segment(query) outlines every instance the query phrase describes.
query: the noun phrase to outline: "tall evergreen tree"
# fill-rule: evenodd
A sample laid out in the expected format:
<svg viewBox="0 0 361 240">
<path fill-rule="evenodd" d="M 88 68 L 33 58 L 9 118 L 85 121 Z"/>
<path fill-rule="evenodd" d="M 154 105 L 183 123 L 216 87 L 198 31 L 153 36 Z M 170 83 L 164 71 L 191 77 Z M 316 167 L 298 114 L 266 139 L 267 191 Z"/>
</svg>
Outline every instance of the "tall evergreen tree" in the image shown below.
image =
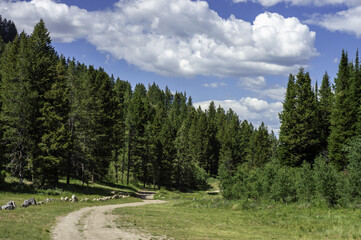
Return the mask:
<svg viewBox="0 0 361 240">
<path fill-rule="evenodd" d="M 316 102 L 315 93 L 316 92 L 312 91 L 311 80 L 309 73 L 304 73 L 302 68 L 297 75 L 296 85 L 297 87 L 296 113 L 297 125 L 295 126 L 297 134 L 296 143 L 296 157 L 294 161 L 296 166 L 300 166 L 303 161 L 312 162 L 318 153 L 319 149 L 319 144 L 317 118 L 317 109 Z"/>
<path fill-rule="evenodd" d="M 51 44 L 50 34 L 45 26 L 45 22 L 42 20 L 35 26 L 32 34 L 29 39 L 29 50 L 30 72 L 29 77 L 31 90 L 35 92 L 37 96 L 32 103 L 35 109 L 33 112 L 33 117 L 31 130 L 33 139 L 35 143 L 32 152 L 31 167 L 34 180 L 44 185 L 46 178 L 46 166 L 48 163 L 47 153 L 42 152 L 41 146 L 43 134 L 46 134 L 47 129 L 46 114 L 47 114 L 44 110 L 49 103 L 49 99 L 45 97 L 48 91 L 50 91 L 56 79 L 56 57 L 55 52 Z"/>
<path fill-rule="evenodd" d="M 317 124 L 317 114 L 315 93 L 312 89 L 309 73 L 304 73 L 302 67 L 297 75 L 297 81 L 294 83 L 291 75 L 290 77 L 284 105 L 284 110 L 280 115 L 281 123 L 280 140 L 281 144 L 280 149 L 280 156 L 283 163 L 293 166 L 300 166 L 303 161 L 313 162 L 314 159 L 318 152 L 319 144 Z"/>
<path fill-rule="evenodd" d="M 121 152 L 122 152 L 122 156 L 126 156 L 125 155 L 125 150 L 124 146 L 125 142 L 125 113 L 126 115 L 125 108 L 126 108 L 125 103 L 125 96 L 127 88 L 128 82 L 122 81 L 118 78 L 115 83 L 114 90 L 115 97 L 114 98 L 114 112 L 113 110 L 114 118 L 114 126 L 112 131 L 113 135 L 113 143 L 114 159 L 116 178 L 116 182 L 118 182 L 119 158 Z M 125 158 L 123 157 L 123 160 L 121 164 L 122 173 L 124 174 L 125 166 L 124 160 Z"/>
<path fill-rule="evenodd" d="M 41 138 L 41 143 L 39 143 L 41 150 L 41 155 L 40 158 L 43 178 L 51 182 L 58 182 L 59 170 L 63 170 L 67 161 L 69 148 L 72 143 L 68 125 L 69 123 L 69 116 L 70 108 L 68 96 L 68 89 L 66 81 L 66 62 L 63 56 L 58 61 L 56 68 L 57 74 L 55 81 L 52 85 L 50 90 L 45 93 L 45 99 L 43 107 L 40 111 L 42 115 L 41 119 L 43 124 L 42 125 L 44 133 Z"/>
<path fill-rule="evenodd" d="M 296 136 L 296 131 L 295 133 L 294 127 L 296 123 L 295 115 L 296 103 L 296 97 L 297 91 L 296 93 L 295 76 L 290 74 L 287 86 L 286 94 L 285 95 L 285 99 L 283 103 L 283 111 L 279 114 L 279 118 L 281 123 L 279 137 L 280 145 L 278 149 L 278 154 L 280 159 L 283 164 L 288 165 L 292 165 L 294 155 L 293 150 L 294 145 L 293 144 L 293 140 Z"/>
<path fill-rule="evenodd" d="M 148 161 L 147 161 L 145 141 L 145 128 L 147 124 L 147 107 L 145 102 L 146 94 L 146 87 L 142 84 L 137 84 L 135 87 L 132 99 L 130 108 L 130 112 L 132 120 L 132 141 L 131 152 L 133 160 L 134 173 L 139 180 L 143 180 L 144 183 L 148 175 L 147 169 Z"/>
<path fill-rule="evenodd" d="M 18 34 L 17 31 L 15 24 L 10 20 L 4 19 L 3 20 L 1 14 L 0 17 L 0 39 L 2 39 L 4 43 L 7 43 L 13 41 Z"/>
<path fill-rule="evenodd" d="M 210 168 L 208 173 L 212 176 L 217 176 L 219 161 L 219 154 L 220 144 L 217 138 L 217 130 L 218 132 L 216 114 L 217 114 L 215 105 L 213 101 L 210 104 L 208 109 L 206 113 L 208 121 L 207 132 L 206 131 L 207 141 L 208 143 L 205 145 L 209 147 L 208 154 L 207 158 L 208 158 Z"/>
<path fill-rule="evenodd" d="M 34 111 L 34 107 L 32 104 L 36 96 L 35 92 L 31 90 L 29 79 L 29 65 L 27 49 L 28 49 L 28 37 L 23 33 L 20 38 L 16 38 L 12 44 L 7 46 L 1 60 L 1 72 L 2 80 L 1 97 L 2 103 L 1 122 L 3 123 L 4 135 L 4 139 L 7 146 L 7 157 L 10 161 L 10 166 L 14 175 L 17 174 L 21 183 L 25 175 L 25 169 L 27 166 L 32 155 L 31 151 L 34 145 L 34 142 L 30 131 L 32 123 L 32 112 Z"/>
<path fill-rule="evenodd" d="M 260 167 L 264 166 L 265 163 L 269 161 L 272 155 L 272 144 L 271 139 L 268 133 L 268 130 L 264 123 L 262 122 L 260 126 L 254 131 L 249 141 L 249 146 L 247 149 L 247 155 L 246 159 L 250 167 Z"/>
<path fill-rule="evenodd" d="M 337 75 L 337 78 L 335 78 L 334 91 L 334 104 L 331 113 L 331 117 L 330 121 L 331 123 L 329 140 L 328 145 L 329 158 L 336 164 L 339 169 L 343 169 L 346 167 L 347 163 L 342 150 L 343 145 L 347 142 L 348 139 L 354 135 L 353 126 L 354 119 L 353 118 L 353 106 L 351 96 L 350 85 L 350 72 L 347 53 L 344 51 L 342 51 L 342 56 L 340 61 L 339 68 Z"/>
<path fill-rule="evenodd" d="M 318 108 L 319 112 L 319 132 L 320 132 L 319 136 L 320 142 L 321 152 L 326 151 L 327 151 L 327 142 L 330 132 L 330 122 L 331 112 L 333 104 L 333 94 L 332 92 L 330 83 L 328 73 L 326 72 L 323 77 L 323 78 L 320 89 L 318 94 L 319 96 Z"/>
<path fill-rule="evenodd" d="M 240 146 L 241 139 L 242 137 L 240 133 L 240 122 L 238 116 L 233 110 L 229 109 L 226 115 L 226 121 L 224 126 L 219 130 L 223 132 L 222 137 L 220 141 L 221 145 L 220 154 L 220 162 L 231 175 L 232 175 L 240 164 L 244 163 L 244 159 L 242 159 L 242 150 Z"/>
</svg>

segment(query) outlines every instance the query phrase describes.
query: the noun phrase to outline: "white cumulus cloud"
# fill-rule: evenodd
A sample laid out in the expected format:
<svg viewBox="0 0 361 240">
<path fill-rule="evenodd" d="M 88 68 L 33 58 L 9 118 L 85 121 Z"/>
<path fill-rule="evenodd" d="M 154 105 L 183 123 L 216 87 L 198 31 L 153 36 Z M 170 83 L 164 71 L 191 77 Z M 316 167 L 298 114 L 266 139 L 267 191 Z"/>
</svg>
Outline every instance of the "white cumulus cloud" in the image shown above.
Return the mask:
<svg viewBox="0 0 361 240">
<path fill-rule="evenodd" d="M 263 76 L 260 76 L 256 77 L 244 77 L 240 79 L 239 84 L 240 86 L 245 88 L 248 89 L 255 89 L 264 88 L 266 85 L 266 80 Z"/>
<path fill-rule="evenodd" d="M 309 23 L 322 26 L 327 29 L 331 31 L 338 31 L 350 33 L 354 34 L 358 37 L 361 37 L 361 27 L 360 29 L 361 21 L 361 6 L 350 8 L 349 9 L 332 14 L 320 15 L 314 15 L 314 17 L 306 21 Z"/>
<path fill-rule="evenodd" d="M 336 5 L 342 5 L 353 6 L 357 6 L 361 5 L 361 1 L 357 0 L 233 0 L 234 3 L 247 2 L 251 2 L 258 3 L 264 6 L 268 7 L 273 6 L 279 3 L 284 3 L 294 5 L 302 6 L 311 5 L 315 6 Z"/>
<path fill-rule="evenodd" d="M 84 38 L 99 50 L 109 54 L 118 59 L 123 59 L 143 70 L 169 76 L 191 77 L 196 75 L 230 77 L 288 74 L 307 64 L 310 59 L 318 54 L 314 46 L 316 34 L 296 18 L 286 18 L 276 13 L 265 12 L 257 16 L 253 22 L 248 22 L 231 16 L 226 19 L 222 18 L 214 11 L 210 9 L 206 1 L 178 0 L 120 0 L 110 9 L 98 11 L 88 11 L 75 6 L 71 6 L 51 0 L 9 1 L 0 0 L 0 14 L 4 17 L 13 20 L 19 29 L 31 33 L 34 25 L 43 17 L 54 41 L 70 42 L 80 38 Z"/>
<path fill-rule="evenodd" d="M 271 102 L 271 103 L 261 99 L 248 97 L 244 97 L 239 100 L 213 100 L 213 101 L 217 107 L 219 106 L 223 107 L 226 111 L 231 108 L 233 111 L 239 115 L 241 120 L 246 120 L 252 123 L 256 127 L 260 125 L 262 121 L 272 130 L 278 135 L 280 124 L 278 116 L 278 113 L 282 111 L 283 106 L 281 102 Z M 203 110 L 208 109 L 209 105 L 212 100 L 207 101 L 197 102 L 193 104 L 196 107 L 200 106 Z"/>
<path fill-rule="evenodd" d="M 212 88 L 216 88 L 220 87 L 227 86 L 227 84 L 223 82 L 215 82 L 211 83 L 204 83 L 203 86 L 205 87 Z"/>
</svg>

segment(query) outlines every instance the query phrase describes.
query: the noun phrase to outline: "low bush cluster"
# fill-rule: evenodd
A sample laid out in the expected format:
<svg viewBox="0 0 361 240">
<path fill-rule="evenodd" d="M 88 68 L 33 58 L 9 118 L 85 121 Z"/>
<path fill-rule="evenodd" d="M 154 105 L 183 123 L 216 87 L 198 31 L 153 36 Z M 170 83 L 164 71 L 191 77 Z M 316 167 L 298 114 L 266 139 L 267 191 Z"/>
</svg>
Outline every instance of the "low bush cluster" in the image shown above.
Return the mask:
<svg viewBox="0 0 361 240">
<path fill-rule="evenodd" d="M 305 162 L 298 168 L 281 165 L 278 160 L 274 159 L 266 164 L 261 168 L 251 168 L 246 164 L 241 164 L 233 175 L 227 174 L 227 170 L 220 168 L 220 175 L 221 185 L 223 192 L 223 196 L 227 199 L 234 199 L 243 200 L 247 199 L 262 200 L 272 200 L 278 202 L 288 203 L 292 202 L 325 204 L 329 206 L 336 206 L 334 205 L 346 206 L 352 204 L 357 204 L 361 199 L 361 138 L 355 138 L 344 148 L 346 157 L 349 163 L 346 169 L 342 171 L 338 171 L 332 163 L 328 163 L 327 159 L 321 156 L 316 158 L 313 165 Z"/>
</svg>

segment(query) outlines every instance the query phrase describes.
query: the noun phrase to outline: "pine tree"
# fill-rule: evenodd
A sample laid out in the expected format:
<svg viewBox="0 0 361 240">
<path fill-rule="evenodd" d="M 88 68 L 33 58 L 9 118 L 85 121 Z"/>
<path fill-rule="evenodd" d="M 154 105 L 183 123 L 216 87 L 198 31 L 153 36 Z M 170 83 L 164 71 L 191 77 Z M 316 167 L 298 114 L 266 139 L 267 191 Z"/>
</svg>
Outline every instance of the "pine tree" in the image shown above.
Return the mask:
<svg viewBox="0 0 361 240">
<path fill-rule="evenodd" d="M 47 170 L 46 169 L 48 163 L 48 153 L 43 153 L 41 147 L 42 139 L 47 130 L 46 115 L 44 110 L 49 103 L 48 99 L 46 97 L 47 92 L 50 91 L 56 79 L 56 57 L 55 52 L 51 44 L 51 38 L 43 20 L 39 20 L 41 21 L 35 26 L 32 34 L 29 39 L 29 52 L 30 72 L 29 77 L 31 90 L 37 94 L 37 96 L 32 103 L 35 109 L 34 108 L 31 124 L 32 122 L 32 127 L 30 129 L 32 132 L 32 136 L 35 143 L 32 152 L 31 167 L 34 180 L 39 183 L 45 184 Z"/>
<path fill-rule="evenodd" d="M 251 144 L 251 140 L 252 136 L 254 133 L 254 129 L 253 125 L 246 120 L 245 120 L 241 122 L 240 131 L 241 136 L 240 145 L 240 152 L 241 156 L 240 157 L 244 163 L 247 159 L 247 156 L 250 150 Z"/>
<path fill-rule="evenodd" d="M 295 125 L 297 137 L 295 140 L 296 153 L 294 161 L 296 166 L 300 166 L 304 160 L 311 163 L 315 160 L 314 159 L 318 153 L 319 149 L 319 145 L 317 117 L 317 109 L 316 102 L 315 93 L 312 89 L 311 85 L 311 81 L 309 73 L 304 73 L 302 68 L 297 75 L 296 85 L 297 87 L 296 114 L 297 124 Z"/>
<path fill-rule="evenodd" d="M 283 111 L 279 114 L 279 118 L 281 123 L 279 137 L 280 145 L 278 149 L 278 154 L 281 161 L 284 165 L 292 165 L 293 159 L 293 140 L 296 136 L 294 129 L 296 122 L 295 118 L 296 100 L 296 95 L 295 76 L 291 74 L 289 77 L 285 99 L 283 103 Z"/>
<path fill-rule="evenodd" d="M 148 161 L 147 161 L 145 141 L 145 129 L 147 122 L 147 107 L 145 102 L 146 92 L 146 87 L 142 84 L 137 84 L 135 87 L 132 99 L 130 111 L 132 115 L 132 128 L 133 132 L 132 141 L 132 152 L 134 171 L 136 177 L 141 180 L 145 183 L 148 174 L 147 169 Z"/>
<path fill-rule="evenodd" d="M 28 38 L 23 32 L 19 38 L 16 38 L 12 44 L 7 46 L 1 60 L 1 68 L 2 84 L 1 97 L 2 103 L 1 122 L 3 123 L 4 135 L 4 139 L 7 145 L 7 157 L 10 161 L 10 166 L 12 170 L 13 174 L 17 174 L 21 183 L 25 175 L 25 169 L 27 166 L 32 155 L 31 151 L 35 145 L 30 131 L 32 123 L 32 112 L 34 111 L 34 107 L 32 104 L 36 96 L 36 93 L 32 91 L 29 81 L 29 64 L 27 52 L 28 46 Z"/>
<path fill-rule="evenodd" d="M 319 134 L 321 152 L 327 150 L 327 142 L 330 132 L 330 122 L 331 112 L 333 104 L 333 95 L 330 84 L 329 79 L 328 73 L 326 72 L 323 77 L 323 78 L 319 92 L 319 100 L 318 104 L 319 116 L 319 121 L 318 119 L 320 126 L 319 125 L 320 136 Z"/>
<path fill-rule="evenodd" d="M 265 163 L 270 160 L 272 153 L 272 144 L 270 136 L 269 138 L 268 130 L 264 123 L 262 122 L 260 126 L 254 131 L 249 141 L 249 146 L 247 149 L 247 155 L 246 160 L 250 166 L 250 167 L 254 168 L 255 167 L 260 167 L 264 166 Z"/>
<path fill-rule="evenodd" d="M 209 163 L 210 168 L 209 173 L 212 176 L 217 176 L 219 161 L 219 155 L 220 143 L 218 142 L 217 135 L 218 128 L 217 127 L 217 114 L 214 102 L 212 101 L 210 104 L 208 109 L 206 113 L 208 122 L 207 130 L 206 134 L 208 143 L 207 146 L 209 146 L 208 157 L 207 156 Z"/>
<path fill-rule="evenodd" d="M 233 110 L 229 109 L 226 115 L 226 121 L 224 126 L 220 128 L 220 131 L 223 131 L 223 135 L 220 139 L 221 146 L 220 153 L 220 161 L 222 165 L 226 168 L 229 174 L 233 175 L 238 166 L 243 163 L 245 159 L 242 159 L 242 150 L 239 145 L 241 141 L 242 137 L 240 133 L 240 122 L 237 114 L 234 113 Z"/>
<path fill-rule="evenodd" d="M 173 161 L 176 157 L 175 138 L 176 138 L 177 130 L 173 126 L 169 117 L 166 117 L 160 133 L 160 139 L 162 146 L 162 160 L 160 164 L 159 185 L 161 186 L 170 187 L 175 186 L 176 182 L 174 171 Z"/>
<path fill-rule="evenodd" d="M 284 104 L 283 103 L 284 109 L 280 116 L 281 123 L 280 136 L 281 145 L 279 151 L 279 155 L 283 164 L 294 166 L 300 166 L 304 160 L 312 163 L 318 152 L 319 144 L 317 124 L 317 109 L 315 93 L 312 89 L 311 84 L 311 80 L 308 73 L 304 73 L 302 67 L 297 75 L 297 81 L 294 83 L 293 76 L 290 76 Z"/>
<path fill-rule="evenodd" d="M 70 107 L 68 95 L 68 89 L 66 81 L 66 62 L 64 57 L 60 57 L 56 67 L 57 75 L 55 81 L 52 85 L 50 90 L 45 93 L 45 99 L 43 107 L 40 111 L 42 115 L 41 119 L 44 133 L 41 138 L 41 143 L 39 143 L 41 150 L 41 155 L 39 159 L 42 169 L 41 173 L 45 179 L 51 182 L 58 182 L 59 170 L 64 170 L 66 167 L 69 148 L 72 144 L 71 137 L 68 126 L 69 122 L 69 117 Z"/>
<path fill-rule="evenodd" d="M 163 152 L 160 132 L 161 132 L 164 122 L 166 118 L 166 113 L 162 102 L 158 102 L 158 103 L 155 107 L 155 115 L 151 122 L 150 120 L 146 127 L 146 133 L 145 131 L 147 142 L 147 147 L 148 147 L 147 151 L 149 160 L 151 164 L 151 169 L 152 181 L 154 188 L 156 183 L 160 189 L 160 177 L 163 160 L 162 157 Z"/>
<path fill-rule="evenodd" d="M 115 104 L 113 113 L 114 115 L 114 127 L 112 131 L 113 133 L 113 142 L 115 169 L 116 178 L 116 182 L 118 182 L 118 178 L 119 160 L 120 152 L 122 152 L 122 156 L 125 156 L 124 146 L 125 142 L 125 113 L 126 115 L 125 108 L 126 108 L 125 103 L 125 96 L 127 88 L 128 82 L 122 81 L 117 77 L 114 88 L 114 95 L 115 93 L 114 104 Z M 124 160 L 121 164 L 122 175 L 124 174 L 125 166 Z"/>
<path fill-rule="evenodd" d="M 0 16 L 0 39 L 2 39 L 4 43 L 12 42 L 18 34 L 17 31 L 15 24 L 10 20 L 4 19 L 3 20 L 1 14 Z"/>
<path fill-rule="evenodd" d="M 125 107 L 124 111 L 125 115 L 125 124 L 126 140 L 125 151 L 127 154 L 127 185 L 129 185 L 130 177 L 130 172 L 132 164 L 132 150 L 133 130 L 133 117 L 131 103 L 132 105 L 132 97 L 133 93 L 131 89 L 131 85 L 129 83 L 126 88 L 125 94 L 124 97 Z"/>
<path fill-rule="evenodd" d="M 352 118 L 353 112 L 352 106 L 353 107 L 350 90 L 350 72 L 347 53 L 342 50 L 342 56 L 340 61 L 339 68 L 337 75 L 337 78 L 335 78 L 334 91 L 334 104 L 332 109 L 330 123 L 331 121 L 330 134 L 328 144 L 329 157 L 331 161 L 335 163 L 339 169 L 343 169 L 346 167 L 347 163 L 342 150 L 343 145 L 347 142 L 348 139 L 354 135 L 353 126 L 354 119 Z"/>
</svg>

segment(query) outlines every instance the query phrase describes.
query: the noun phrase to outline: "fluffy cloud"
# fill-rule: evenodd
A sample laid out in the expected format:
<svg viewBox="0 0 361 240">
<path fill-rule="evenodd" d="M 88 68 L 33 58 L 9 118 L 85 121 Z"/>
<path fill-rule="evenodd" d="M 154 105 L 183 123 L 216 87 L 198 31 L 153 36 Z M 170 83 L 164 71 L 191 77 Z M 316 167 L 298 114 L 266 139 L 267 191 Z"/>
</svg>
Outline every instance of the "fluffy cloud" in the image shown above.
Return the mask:
<svg viewBox="0 0 361 240">
<path fill-rule="evenodd" d="M 322 26 L 331 31 L 339 31 L 351 33 L 355 34 L 357 37 L 361 37 L 361 27 L 360 29 L 361 21 L 361 6 L 355 7 L 344 11 L 341 11 L 335 14 L 320 15 L 316 15 L 311 19 L 306 22 Z"/>
<path fill-rule="evenodd" d="M 234 3 L 247 2 L 247 1 L 262 4 L 260 5 L 268 7 L 273 6 L 279 3 L 284 3 L 289 4 L 302 6 L 311 5 L 317 6 L 332 5 L 339 5 L 356 6 L 360 6 L 361 2 L 358 0 L 233 0 Z"/>
<path fill-rule="evenodd" d="M 256 127 L 260 125 L 262 121 L 272 130 L 278 135 L 280 123 L 278 117 L 278 113 L 282 111 L 282 106 L 283 106 L 281 102 L 276 102 L 270 103 L 264 100 L 256 98 L 245 97 L 238 100 L 222 100 L 224 101 L 213 100 L 216 106 L 220 106 L 227 110 L 230 108 L 240 116 L 240 119 L 245 120 L 245 119 L 255 125 Z M 202 109 L 208 109 L 211 100 L 207 101 L 194 103 L 195 107 L 201 106 Z"/>
<path fill-rule="evenodd" d="M 286 88 L 281 86 L 277 84 L 272 86 L 267 86 L 266 80 L 263 76 L 260 76 L 256 77 L 245 77 L 240 79 L 238 85 L 243 88 L 252 92 L 257 93 L 259 97 L 264 97 L 279 101 L 282 101 L 284 98 L 286 90 Z"/>
<path fill-rule="evenodd" d="M 259 76 L 257 77 L 245 77 L 240 79 L 239 84 L 240 86 L 245 88 L 248 89 L 257 89 L 262 88 L 266 86 L 266 81 L 264 77 L 263 76 Z"/>
<path fill-rule="evenodd" d="M 215 88 L 221 87 L 223 86 L 227 86 L 227 84 L 223 82 L 216 82 L 212 83 L 207 83 L 203 84 L 204 87 Z"/>
<path fill-rule="evenodd" d="M 263 89 L 257 92 L 259 93 L 261 97 L 267 97 L 275 100 L 282 101 L 283 101 L 285 96 L 286 90 L 286 88 L 279 85 L 276 85 L 265 89 Z"/>
<path fill-rule="evenodd" d="M 314 47 L 315 33 L 310 30 L 296 18 L 285 18 L 279 14 L 266 12 L 257 16 L 253 23 L 247 22 L 231 16 L 227 19 L 221 18 L 215 11 L 211 10 L 206 1 L 176 0 L 119 0 L 112 9 L 97 11 L 89 11 L 50 0 L 14 1 L 8 1 L 0 0 L 0 14 L 4 17 L 11 19 L 15 22 L 19 29 L 30 33 L 34 25 L 43 17 L 54 41 L 70 42 L 80 38 L 84 38 L 95 46 L 98 50 L 110 53 L 117 59 L 125 59 L 128 63 L 138 66 L 140 69 L 164 75 L 190 77 L 196 75 L 228 77 L 254 75 L 287 74 L 298 69 L 300 65 L 305 65 L 317 52 Z"/>
</svg>

